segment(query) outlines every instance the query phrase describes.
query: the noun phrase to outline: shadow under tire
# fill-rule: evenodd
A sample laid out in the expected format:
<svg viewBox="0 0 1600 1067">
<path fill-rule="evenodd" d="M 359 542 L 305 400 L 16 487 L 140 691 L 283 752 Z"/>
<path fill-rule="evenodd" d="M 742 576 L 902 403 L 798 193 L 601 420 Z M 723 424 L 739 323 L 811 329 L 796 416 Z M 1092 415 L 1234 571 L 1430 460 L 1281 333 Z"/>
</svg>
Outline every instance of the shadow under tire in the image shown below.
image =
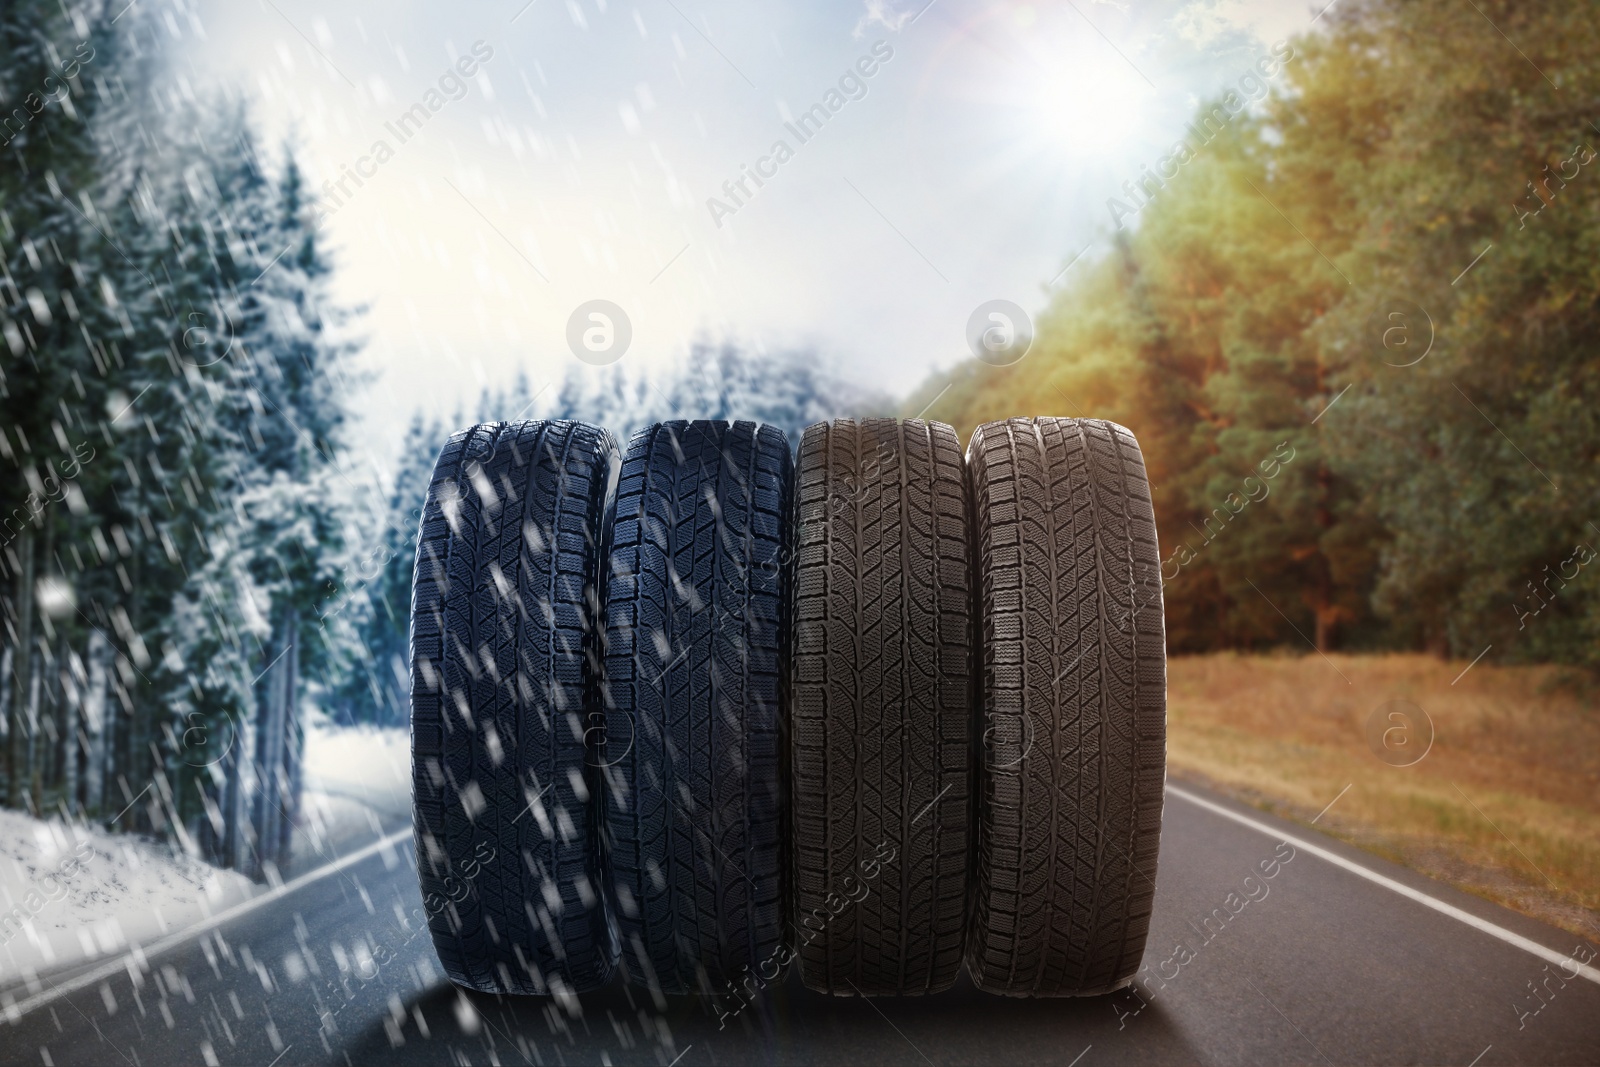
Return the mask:
<svg viewBox="0 0 1600 1067">
<path fill-rule="evenodd" d="M 975 526 L 981 707 L 976 885 L 967 963 L 975 985 L 993 993 L 1022 996 L 1096 995 L 1126 986 L 1138 969 L 1147 936 L 1154 894 L 1165 774 L 1165 652 L 1158 547 L 1149 487 L 1141 452 L 1132 432 L 1103 420 L 1040 417 L 982 424 L 969 442 L 967 460 Z"/>
<path fill-rule="evenodd" d="M 794 630 L 789 709 L 790 758 L 791 896 L 795 944 L 804 984 L 817 991 L 846 995 L 908 995 L 941 992 L 955 984 L 963 960 L 971 852 L 972 666 L 970 537 L 962 452 L 955 430 L 943 423 L 885 418 L 813 424 L 803 435 L 798 460 L 796 559 L 791 587 Z"/>
<path fill-rule="evenodd" d="M 600 548 L 610 479 L 619 455 L 606 430 L 566 420 L 479 424 L 452 436 L 438 457 L 425 502 L 418 540 L 411 629 L 411 694 L 414 812 L 420 885 L 436 953 L 455 984 L 488 993 L 561 994 L 587 991 L 607 982 L 616 961 L 616 936 L 605 905 L 599 829 L 601 784 L 597 753 Z"/>
<path fill-rule="evenodd" d="M 607 842 L 623 962 L 630 979 L 665 993 L 723 995 L 782 956 L 780 716 L 787 625 L 780 592 L 794 469 L 783 431 L 753 422 L 673 421 L 644 428 L 632 437 L 623 461 L 609 561 L 605 643 Z"/>
</svg>

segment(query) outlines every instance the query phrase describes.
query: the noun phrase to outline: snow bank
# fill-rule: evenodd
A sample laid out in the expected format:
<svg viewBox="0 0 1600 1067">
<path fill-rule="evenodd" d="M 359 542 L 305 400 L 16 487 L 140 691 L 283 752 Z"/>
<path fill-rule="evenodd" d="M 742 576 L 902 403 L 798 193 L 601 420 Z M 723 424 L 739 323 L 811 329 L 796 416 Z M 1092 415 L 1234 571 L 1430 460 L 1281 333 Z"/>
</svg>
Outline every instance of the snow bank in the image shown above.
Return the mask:
<svg viewBox="0 0 1600 1067">
<path fill-rule="evenodd" d="M 367 725 L 348 727 L 335 726 L 319 711 L 313 710 L 307 716 L 304 772 L 306 788 L 311 791 L 358 800 L 384 812 L 395 811 L 410 817 L 411 759 L 409 731 L 399 728 L 379 728 Z"/>
<path fill-rule="evenodd" d="M 217 869 L 184 853 L 175 845 L 55 820 L 38 820 L 20 812 L 0 810 L 0 989 L 164 936 L 251 897 L 261 889 L 238 872 Z M 410 821 L 410 748 L 407 730 L 334 726 L 314 710 L 307 720 L 305 786 L 290 875 L 303 873 Z"/>
<path fill-rule="evenodd" d="M 0 987 L 11 986 L 38 973 L 55 970 L 155 939 L 250 897 L 251 882 L 236 872 L 219 870 L 184 854 L 173 846 L 58 821 L 42 821 L 15 811 L 0 811 Z"/>
<path fill-rule="evenodd" d="M 411 822 L 411 764 L 409 732 L 403 729 L 364 726 L 339 727 L 314 708 L 307 713 L 304 782 L 299 821 L 292 846 L 291 875 L 302 873 Z"/>
</svg>

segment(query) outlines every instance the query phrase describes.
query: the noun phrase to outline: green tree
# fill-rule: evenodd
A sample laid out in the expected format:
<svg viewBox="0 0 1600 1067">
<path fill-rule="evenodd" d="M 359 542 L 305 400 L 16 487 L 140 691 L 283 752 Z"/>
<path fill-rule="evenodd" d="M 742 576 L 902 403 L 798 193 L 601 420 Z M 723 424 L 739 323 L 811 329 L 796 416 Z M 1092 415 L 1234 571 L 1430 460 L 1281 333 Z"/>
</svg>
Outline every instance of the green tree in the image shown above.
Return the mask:
<svg viewBox="0 0 1600 1067">
<path fill-rule="evenodd" d="M 1583 8 L 1531 8 L 1495 2 L 1462 9 L 1438 0 L 1357 0 L 1327 14 L 1321 30 L 1297 39 L 1279 91 L 1233 119 L 1142 204 L 1136 227 L 1081 267 L 1041 320 L 1035 352 L 1013 368 L 966 365 L 934 412 L 968 430 L 979 421 L 1019 414 L 1099 415 L 1123 422 L 1138 432 L 1149 459 L 1163 544 L 1170 643 L 1178 650 L 1290 642 L 1414 646 L 1470 657 L 1492 643 L 1512 655 L 1594 662 L 1600 607 L 1585 560 L 1598 539 L 1596 306 L 1600 195 L 1593 145 L 1600 144 L 1600 86 L 1591 61 L 1600 32 Z M 904 405 L 919 411 L 949 379 L 940 377 Z"/>
</svg>

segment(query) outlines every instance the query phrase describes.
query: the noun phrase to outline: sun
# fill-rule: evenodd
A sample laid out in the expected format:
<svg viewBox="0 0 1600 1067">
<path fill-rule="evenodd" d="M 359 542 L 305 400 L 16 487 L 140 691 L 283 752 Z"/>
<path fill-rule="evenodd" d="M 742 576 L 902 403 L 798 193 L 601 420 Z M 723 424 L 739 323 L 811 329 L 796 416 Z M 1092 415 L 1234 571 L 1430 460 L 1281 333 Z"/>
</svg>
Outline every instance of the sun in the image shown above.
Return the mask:
<svg viewBox="0 0 1600 1067">
<path fill-rule="evenodd" d="M 942 197 L 978 204 L 994 214 L 998 231 L 1011 236 L 1037 226 L 1070 227 L 1081 222 L 1084 203 L 1102 203 L 1124 180 L 1137 177 L 1139 165 L 1170 132 L 1173 91 L 1159 92 L 1146 75 L 1165 85 L 1162 66 L 1139 42 L 1148 39 L 1148 29 L 1129 30 L 1094 7 L 1094 24 L 1072 6 L 1010 6 L 1003 1 L 947 25 L 920 78 L 907 132 L 924 181 Z"/>
<path fill-rule="evenodd" d="M 1140 68 L 1131 42 L 1115 43 L 1070 7 L 1042 12 L 1026 6 L 1007 10 L 1003 5 L 967 20 L 948 38 L 938 64 L 955 77 L 945 85 L 952 97 L 984 112 L 996 147 L 1011 161 L 1060 164 L 1122 157 L 1147 137 L 1159 105 L 1157 90 Z"/>
<path fill-rule="evenodd" d="M 1114 55 L 1088 62 L 1080 58 L 1017 70 L 1017 83 L 1011 91 L 1021 139 L 1033 142 L 1040 151 L 1077 157 L 1117 156 L 1141 136 L 1153 91 L 1120 57 Z"/>
</svg>

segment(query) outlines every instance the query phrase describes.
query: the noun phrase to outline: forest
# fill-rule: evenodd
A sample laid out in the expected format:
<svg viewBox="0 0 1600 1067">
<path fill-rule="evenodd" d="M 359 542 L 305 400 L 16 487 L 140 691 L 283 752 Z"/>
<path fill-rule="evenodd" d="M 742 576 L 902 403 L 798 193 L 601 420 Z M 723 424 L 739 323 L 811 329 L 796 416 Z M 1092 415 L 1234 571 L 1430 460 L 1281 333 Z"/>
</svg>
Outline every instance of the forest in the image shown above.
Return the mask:
<svg viewBox="0 0 1600 1067">
<path fill-rule="evenodd" d="M 1169 646 L 1175 653 L 1223 649 L 1418 650 L 1470 660 L 1492 646 L 1491 661 L 1600 664 L 1600 603 L 1592 562 L 1600 534 L 1600 176 L 1594 163 L 1600 140 L 1600 33 L 1589 5 L 1460 5 L 1432 0 L 1379 0 L 1334 7 L 1320 32 L 1297 37 L 1269 96 L 1173 154 L 1183 166 L 1108 196 L 1138 211 L 1071 270 L 1041 316 L 1033 349 L 1011 367 L 973 362 L 930 378 L 902 407 L 915 413 L 955 382 L 929 413 L 968 434 L 980 422 L 1022 413 L 1112 418 L 1137 432 L 1149 464 L 1161 537 Z M 1232 94 L 1200 103 L 1196 114 L 1234 113 Z"/>
<path fill-rule="evenodd" d="M 18 809 L 96 819 L 123 829 L 163 833 L 215 862 L 261 876 L 281 861 L 297 816 L 301 703 L 307 687 L 329 677 L 355 634 L 346 618 L 323 619 L 322 606 L 346 581 L 361 494 L 343 487 L 339 451 L 351 394 L 343 313 L 326 299 L 330 267 L 293 154 L 260 145 L 240 100 L 184 95 L 183 82 L 162 77 L 161 36 L 144 16 L 42 3 L 8 3 L 0 17 L 7 142 L 0 174 L 1 459 L 13 472 L 0 483 L 0 514 L 5 515 L 3 693 L 5 804 Z"/>
</svg>

